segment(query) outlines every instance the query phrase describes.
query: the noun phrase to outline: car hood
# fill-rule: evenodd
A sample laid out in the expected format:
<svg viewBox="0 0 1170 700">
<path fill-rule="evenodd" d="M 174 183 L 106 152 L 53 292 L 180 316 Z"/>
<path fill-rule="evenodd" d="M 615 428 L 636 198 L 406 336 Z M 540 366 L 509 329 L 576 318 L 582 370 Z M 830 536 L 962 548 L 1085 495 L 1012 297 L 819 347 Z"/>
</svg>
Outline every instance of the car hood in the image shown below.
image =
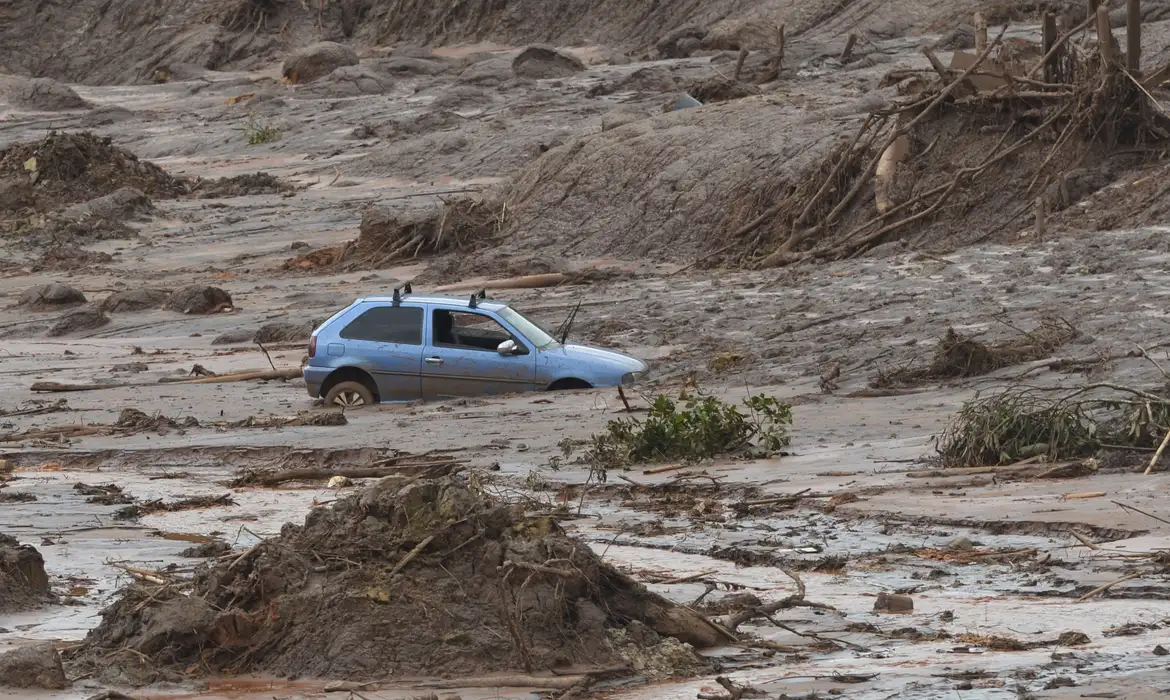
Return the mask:
<svg viewBox="0 0 1170 700">
<path fill-rule="evenodd" d="M 646 363 L 633 357 L 609 350 L 584 345 L 568 344 L 560 345 L 545 351 L 553 358 L 560 356 L 571 361 L 584 362 L 594 365 L 606 365 L 627 372 L 641 372 L 646 370 Z"/>
</svg>

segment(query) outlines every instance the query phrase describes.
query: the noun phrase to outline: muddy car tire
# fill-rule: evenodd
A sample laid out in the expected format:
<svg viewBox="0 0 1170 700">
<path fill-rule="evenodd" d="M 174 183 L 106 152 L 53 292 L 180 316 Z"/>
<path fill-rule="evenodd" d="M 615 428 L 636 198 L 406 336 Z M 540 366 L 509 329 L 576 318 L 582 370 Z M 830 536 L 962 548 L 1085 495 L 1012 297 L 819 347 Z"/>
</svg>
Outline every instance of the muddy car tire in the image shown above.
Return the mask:
<svg viewBox="0 0 1170 700">
<path fill-rule="evenodd" d="M 369 388 L 358 382 L 347 381 L 336 384 L 327 392 L 324 403 L 329 407 L 339 407 L 352 410 L 369 406 L 375 403 L 373 394 Z"/>
</svg>

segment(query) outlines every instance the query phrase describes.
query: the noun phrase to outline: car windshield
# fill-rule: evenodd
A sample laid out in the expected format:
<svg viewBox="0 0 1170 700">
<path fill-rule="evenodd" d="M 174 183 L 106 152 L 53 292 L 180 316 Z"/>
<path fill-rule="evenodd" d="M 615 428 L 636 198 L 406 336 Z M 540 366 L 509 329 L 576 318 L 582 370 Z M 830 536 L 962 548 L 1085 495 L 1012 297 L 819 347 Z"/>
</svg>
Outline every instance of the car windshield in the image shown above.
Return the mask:
<svg viewBox="0 0 1170 700">
<path fill-rule="evenodd" d="M 510 307 L 505 307 L 499 311 L 500 317 L 516 329 L 537 347 L 542 349 L 557 342 L 552 336 L 538 325 Z"/>
</svg>

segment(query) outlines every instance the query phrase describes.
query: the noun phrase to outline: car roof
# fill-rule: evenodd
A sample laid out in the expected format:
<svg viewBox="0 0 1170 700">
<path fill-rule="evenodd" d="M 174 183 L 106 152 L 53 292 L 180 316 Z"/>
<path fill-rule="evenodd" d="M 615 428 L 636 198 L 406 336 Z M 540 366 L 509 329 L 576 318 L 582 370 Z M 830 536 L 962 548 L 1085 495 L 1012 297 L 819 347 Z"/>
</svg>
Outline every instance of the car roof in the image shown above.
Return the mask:
<svg viewBox="0 0 1170 700">
<path fill-rule="evenodd" d="M 466 296 L 416 295 L 412 294 L 400 296 L 403 303 L 416 303 L 469 308 L 470 293 Z M 488 299 L 479 299 L 475 308 L 490 311 L 497 312 L 507 307 L 506 303 L 499 302 Z M 393 296 L 371 296 L 357 299 L 355 303 L 393 303 Z"/>
</svg>

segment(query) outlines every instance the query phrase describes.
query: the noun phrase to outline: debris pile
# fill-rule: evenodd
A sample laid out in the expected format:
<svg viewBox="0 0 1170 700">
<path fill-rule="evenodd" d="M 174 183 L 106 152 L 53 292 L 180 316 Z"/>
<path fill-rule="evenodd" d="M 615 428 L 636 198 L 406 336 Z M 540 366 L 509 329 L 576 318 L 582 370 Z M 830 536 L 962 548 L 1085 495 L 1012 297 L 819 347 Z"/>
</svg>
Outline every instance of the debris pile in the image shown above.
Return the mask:
<svg viewBox="0 0 1170 700">
<path fill-rule="evenodd" d="M 543 672 L 576 664 L 623 667 L 625 657 L 610 640 L 612 631 L 640 623 L 657 633 L 701 648 L 727 641 L 729 634 L 695 612 L 658 597 L 602 561 L 588 547 L 569 538 L 551 518 L 526 516 L 520 508 L 493 500 L 475 486 L 452 477 L 419 480 L 387 476 L 362 492 L 310 513 L 302 526 L 286 525 L 280 535 L 242 552 L 224 556 L 197 571 L 188 595 L 171 582 L 134 584 L 104 612 L 102 622 L 73 653 L 71 665 L 97 674 L 102 681 L 141 684 L 191 674 L 258 672 L 362 681 L 402 674 L 460 674 L 515 670 Z"/>
<path fill-rule="evenodd" d="M 0 213 L 19 213 L 27 210 L 42 212 L 108 195 L 122 187 L 131 187 L 149 196 L 176 197 L 187 193 L 185 184 L 152 163 L 140 160 L 132 153 L 113 145 L 111 139 L 86 132 L 71 133 L 52 132 L 42 140 L 15 144 L 0 151 L 0 187 L 7 186 L 11 191 L 1 201 Z"/>
</svg>

